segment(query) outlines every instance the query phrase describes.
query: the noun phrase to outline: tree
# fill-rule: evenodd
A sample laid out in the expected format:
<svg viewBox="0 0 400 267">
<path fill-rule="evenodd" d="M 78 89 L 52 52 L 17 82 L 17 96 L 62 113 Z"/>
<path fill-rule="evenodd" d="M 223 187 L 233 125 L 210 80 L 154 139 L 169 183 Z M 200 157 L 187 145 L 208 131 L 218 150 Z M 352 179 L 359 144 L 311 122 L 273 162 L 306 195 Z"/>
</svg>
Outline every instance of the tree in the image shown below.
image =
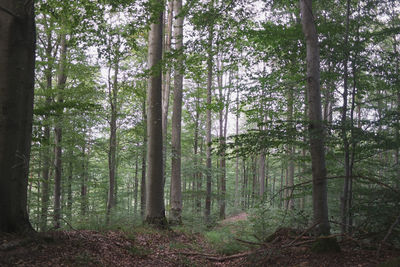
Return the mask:
<svg viewBox="0 0 400 267">
<path fill-rule="evenodd" d="M 162 169 L 163 165 L 162 161 L 163 157 L 162 128 L 162 102 L 161 98 L 162 86 L 162 74 L 161 70 L 163 30 L 163 1 L 159 0 L 151 1 L 151 25 L 149 34 L 148 57 L 148 65 L 150 72 L 149 77 L 147 99 L 148 106 L 147 129 L 148 140 L 147 159 L 148 164 L 146 186 L 146 222 L 157 227 L 165 227 L 166 223 L 164 203 L 164 194 L 163 173 Z"/>
<path fill-rule="evenodd" d="M 320 62 L 318 38 L 312 10 L 312 0 L 300 0 L 300 6 L 302 27 L 306 42 L 306 46 L 307 52 L 306 56 L 307 66 L 307 80 L 308 102 L 309 111 L 308 115 L 309 123 L 309 128 L 310 148 L 312 168 L 313 190 L 313 204 L 314 222 L 319 224 L 316 228 L 316 236 L 329 235 L 330 231 L 330 227 L 328 219 L 327 190 L 324 142 L 324 132 L 322 118 L 320 86 Z"/>
<path fill-rule="evenodd" d="M 172 152 L 171 173 L 171 205 L 170 222 L 181 224 L 182 201 L 181 178 L 181 132 L 182 110 L 183 71 L 182 69 L 183 63 L 183 17 L 181 13 L 182 5 L 182 0 L 175 0 L 173 5 L 175 17 L 174 26 L 175 49 L 178 54 L 175 66 L 174 89 L 173 116 L 172 114 L 172 137 L 171 148 Z"/>
<path fill-rule="evenodd" d="M 1 171 L 0 178 L 0 232 L 29 232 L 33 231 L 28 218 L 27 207 L 27 188 L 31 141 L 33 106 L 35 55 L 35 38 L 34 5 L 33 1 L 13 0 L 0 0 L 0 7 L 0 133 L 0 167 Z"/>
</svg>

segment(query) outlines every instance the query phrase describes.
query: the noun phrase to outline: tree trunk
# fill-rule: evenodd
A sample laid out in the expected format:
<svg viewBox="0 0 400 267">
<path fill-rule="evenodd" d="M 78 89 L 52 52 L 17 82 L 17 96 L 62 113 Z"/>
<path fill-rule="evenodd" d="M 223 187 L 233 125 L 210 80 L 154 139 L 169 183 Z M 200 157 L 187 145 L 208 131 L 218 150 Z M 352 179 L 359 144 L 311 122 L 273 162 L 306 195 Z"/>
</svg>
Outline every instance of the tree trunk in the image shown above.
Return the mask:
<svg viewBox="0 0 400 267">
<path fill-rule="evenodd" d="M 164 203 L 163 163 L 162 120 L 162 102 L 161 98 L 162 90 L 162 72 L 161 72 L 163 29 L 163 1 L 159 0 L 156 3 L 158 7 L 154 9 L 151 15 L 152 24 L 150 28 L 149 37 L 148 64 L 151 73 L 149 78 L 147 98 L 148 100 L 148 110 L 147 127 L 148 141 L 147 158 L 148 166 L 146 186 L 146 222 L 157 227 L 164 227 L 166 223 Z"/>
<path fill-rule="evenodd" d="M 163 142 L 163 175 L 164 183 L 165 185 L 166 173 L 166 167 L 167 145 L 168 118 L 169 102 L 170 95 L 171 73 L 171 68 L 168 64 L 166 67 L 166 72 L 163 78 L 163 82 L 164 82 L 163 86 L 162 95 L 162 120 Z M 165 54 L 168 54 L 171 50 L 172 28 L 173 23 L 174 5 L 174 0 L 169 0 L 168 7 L 167 27 L 166 31 L 165 48 Z"/>
<path fill-rule="evenodd" d="M 237 154 L 236 158 L 235 175 L 235 208 L 238 208 L 239 206 L 240 195 L 239 194 L 239 157 Z M 235 133 L 237 137 L 239 134 L 239 115 L 240 117 L 239 108 L 239 86 L 237 87 L 236 98 L 236 131 Z"/>
<path fill-rule="evenodd" d="M 288 91 L 287 100 L 288 108 L 287 112 L 288 134 L 289 139 L 288 141 L 287 150 L 288 164 L 287 169 L 288 167 L 287 184 L 288 187 L 287 192 L 287 199 L 288 209 L 293 210 L 295 205 L 293 196 L 294 176 L 295 165 L 294 164 L 294 148 L 293 144 L 294 140 L 294 133 L 293 122 L 293 118 L 294 90 L 293 88 L 289 88 Z"/>
<path fill-rule="evenodd" d="M 348 44 L 349 28 L 350 6 L 350 0 L 348 0 L 347 3 L 346 28 L 344 44 L 344 51 L 345 53 L 343 65 L 344 65 L 343 96 L 343 102 L 341 122 L 341 130 L 343 142 L 344 150 L 344 162 L 345 176 L 342 195 L 341 198 L 341 230 L 342 234 L 347 232 L 348 206 L 349 183 L 350 179 L 350 153 L 349 142 L 347 136 L 347 116 L 348 94 L 348 66 L 349 51 Z"/>
<path fill-rule="evenodd" d="M 139 158 L 139 144 L 136 153 L 135 166 L 134 183 L 134 193 L 133 191 L 134 199 L 134 215 L 135 217 L 137 213 L 138 201 L 138 184 L 139 186 L 138 177 L 138 170 L 139 164 L 138 166 Z M 131 205 L 131 203 L 128 204 Z"/>
<path fill-rule="evenodd" d="M 199 170 L 199 160 L 198 156 L 199 138 L 199 130 L 200 112 L 199 108 L 200 102 L 200 97 L 199 93 L 200 89 L 198 85 L 197 89 L 195 119 L 194 140 L 194 164 L 195 168 L 194 179 L 196 183 L 196 211 L 199 212 L 201 211 L 201 200 L 200 196 L 201 186 L 201 174 Z"/>
<path fill-rule="evenodd" d="M 146 172 L 147 166 L 146 162 L 147 154 L 147 118 L 146 105 L 146 101 L 145 98 L 142 104 L 142 115 L 144 124 L 143 135 L 142 157 L 142 163 L 141 184 L 141 212 L 141 216 L 143 220 L 145 216 L 146 202 Z"/>
<path fill-rule="evenodd" d="M 54 199 L 54 226 L 56 229 L 60 228 L 61 208 L 61 190 L 62 168 L 62 134 L 63 104 L 64 101 L 62 93 L 65 87 L 67 78 L 66 72 L 67 50 L 67 42 L 66 35 L 64 32 L 60 37 L 61 41 L 60 42 L 61 51 L 60 49 L 60 60 L 58 69 L 57 86 L 58 94 L 57 98 L 57 102 L 60 106 L 57 111 L 57 119 L 56 124 L 54 129 L 55 135 L 55 157 L 54 161 L 55 169 L 55 176 Z"/>
<path fill-rule="evenodd" d="M 51 155 L 50 146 L 50 135 L 49 116 L 45 115 L 43 119 L 44 121 L 44 133 L 42 141 L 42 145 L 44 146 L 43 158 L 42 179 L 41 211 L 40 222 L 40 230 L 45 232 L 47 227 L 47 223 L 49 200 L 49 176 L 51 160 L 50 153 Z M 53 87 L 52 83 L 53 77 L 53 73 L 52 53 L 53 49 L 52 42 L 52 35 L 50 30 L 49 32 L 46 22 L 45 24 L 45 28 L 47 32 L 46 49 L 46 56 L 47 64 L 45 73 L 46 81 L 46 89 L 49 93 Z M 52 101 L 48 95 L 46 98 L 46 106 L 50 106 Z"/>
<path fill-rule="evenodd" d="M 300 0 L 300 6 L 302 26 L 306 42 L 307 54 L 307 83 L 308 93 L 309 115 L 309 125 L 310 149 L 312 166 L 313 188 L 313 204 L 314 222 L 319 224 L 316 228 L 316 236 L 329 235 L 330 231 L 330 227 L 328 219 L 327 189 L 324 142 L 324 132 L 323 128 L 321 104 L 320 83 L 320 67 L 319 52 L 318 37 L 312 11 L 312 0 Z"/>
<path fill-rule="evenodd" d="M 182 70 L 183 62 L 183 18 L 181 14 L 182 4 L 182 0 L 174 0 L 174 14 L 176 14 L 174 22 L 174 29 L 175 49 L 178 54 L 175 67 L 174 88 L 174 96 L 172 120 L 172 137 L 171 148 L 172 152 L 171 173 L 171 195 L 170 199 L 171 203 L 170 222 L 174 224 L 181 224 L 182 202 L 181 175 L 181 131 L 182 109 L 183 74 L 183 68 Z"/>
<path fill-rule="evenodd" d="M 81 199 L 80 208 L 81 216 L 86 216 L 87 206 L 88 206 L 87 193 L 87 173 L 86 154 L 86 146 L 85 142 L 82 146 L 82 159 L 81 182 L 81 196 L 80 194 Z"/>
<path fill-rule="evenodd" d="M 110 119 L 109 124 L 110 128 L 109 145 L 108 157 L 109 179 L 109 183 L 107 203 L 107 212 L 106 221 L 108 225 L 111 213 L 115 206 L 116 205 L 115 194 L 116 180 L 115 182 L 117 160 L 116 162 L 117 138 L 117 115 L 118 109 L 117 104 L 117 97 L 119 88 L 118 84 L 119 64 L 119 59 L 117 55 L 115 59 L 114 58 L 115 63 L 114 68 L 114 75 L 112 80 L 110 73 L 111 73 L 112 64 L 110 65 L 108 75 L 108 94 L 109 102 L 111 109 Z M 119 54 L 118 48 L 116 48 L 116 53 Z"/>
<path fill-rule="evenodd" d="M 68 220 L 71 221 L 72 217 L 72 189 L 73 171 L 73 163 L 72 161 L 73 157 L 73 153 L 71 150 L 69 157 L 69 165 L 68 169 L 69 175 L 68 173 L 67 188 L 67 210 Z"/>
<path fill-rule="evenodd" d="M 213 26 L 211 23 L 209 26 L 208 46 L 207 71 L 207 100 L 206 123 L 206 183 L 206 189 L 205 212 L 205 221 L 207 225 L 211 222 L 210 214 L 211 216 L 211 196 L 212 170 L 211 147 L 212 138 L 211 135 L 211 129 L 212 125 L 211 120 L 212 120 L 211 115 L 211 107 L 210 107 L 212 99 L 212 90 L 213 68 L 213 53 L 212 49 L 213 43 Z M 213 1 L 211 1 L 211 6 L 213 9 Z"/>
<path fill-rule="evenodd" d="M 35 61 L 35 39 L 34 6 L 32 1 L 27 5 L 22 0 L 0 0 L 0 5 L 3 9 L 0 12 L 0 60 L 0 172 L 0 232 L 29 232 L 34 231 L 29 222 L 26 206 L 27 202 L 27 188 L 30 152 L 33 109 L 34 75 Z M 7 9 L 10 13 L 5 12 Z"/>
</svg>

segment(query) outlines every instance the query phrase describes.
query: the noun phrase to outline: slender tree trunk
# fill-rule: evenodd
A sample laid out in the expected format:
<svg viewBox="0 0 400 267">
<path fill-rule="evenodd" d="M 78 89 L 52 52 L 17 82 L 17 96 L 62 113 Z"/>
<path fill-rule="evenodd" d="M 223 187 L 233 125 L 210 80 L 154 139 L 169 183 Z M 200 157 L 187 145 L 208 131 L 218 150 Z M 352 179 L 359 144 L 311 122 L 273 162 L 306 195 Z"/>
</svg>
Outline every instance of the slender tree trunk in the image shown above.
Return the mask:
<svg viewBox="0 0 400 267">
<path fill-rule="evenodd" d="M 141 216 L 143 220 L 145 216 L 146 202 L 146 172 L 147 166 L 146 162 L 147 154 L 147 122 L 146 101 L 145 98 L 142 104 L 142 114 L 144 125 L 143 136 L 142 157 L 142 163 L 141 184 Z"/>
<path fill-rule="evenodd" d="M 200 89 L 198 85 L 197 89 L 196 104 L 195 119 L 194 140 L 194 164 L 195 168 L 194 179 L 196 183 L 196 211 L 199 212 L 201 211 L 201 200 L 200 196 L 201 186 L 201 174 L 199 170 L 199 157 L 198 153 L 199 141 L 199 130 L 200 112 L 199 108 L 200 104 Z"/>
<path fill-rule="evenodd" d="M 73 157 L 73 153 L 71 150 L 69 157 L 69 164 L 68 171 L 69 171 L 67 183 L 67 210 L 68 220 L 71 221 L 72 217 L 72 189 L 73 171 L 73 163 L 72 161 Z"/>
<path fill-rule="evenodd" d="M 206 190 L 205 213 L 205 221 L 207 225 L 211 222 L 210 218 L 211 212 L 211 196 L 212 170 L 211 147 L 212 138 L 211 137 L 211 129 L 212 125 L 211 120 L 212 120 L 211 115 L 211 107 L 210 107 L 212 99 L 212 90 L 213 68 L 213 53 L 212 49 L 213 43 L 213 25 L 211 24 L 209 25 L 208 48 L 207 71 L 208 72 L 207 79 L 207 101 L 206 124 L 206 167 L 207 171 L 206 180 Z M 213 7 L 213 2 L 211 2 L 211 7 Z"/>
<path fill-rule="evenodd" d="M 312 11 L 312 0 L 300 0 L 300 8 L 302 19 L 302 27 L 306 41 L 307 55 L 307 83 L 308 93 L 309 115 L 309 125 L 310 149 L 312 166 L 313 186 L 313 204 L 314 222 L 319 224 L 316 228 L 316 236 L 329 235 L 330 231 L 330 227 L 328 217 L 327 189 L 324 142 L 324 133 L 322 119 L 320 84 L 320 69 L 319 52 L 318 37 Z"/>
<path fill-rule="evenodd" d="M 147 158 L 148 166 L 146 186 L 146 222 L 157 227 L 165 227 L 166 223 L 164 203 L 164 195 L 163 162 L 162 121 L 162 74 L 161 70 L 163 30 L 163 1 L 159 0 L 156 3 L 158 7 L 151 14 L 152 23 L 150 29 L 149 36 L 148 65 L 150 72 L 147 97 L 148 101 L 148 110 L 147 127 L 148 141 Z"/>
<path fill-rule="evenodd" d="M 294 176 L 295 167 L 294 160 L 294 148 L 293 144 L 294 138 L 293 119 L 293 113 L 294 95 L 293 97 L 294 92 L 293 88 L 289 88 L 287 97 L 288 107 L 287 113 L 288 133 L 289 138 L 287 148 L 288 149 L 287 154 L 288 159 L 287 174 L 287 187 L 288 185 L 287 194 L 287 198 L 288 209 L 293 210 L 295 205 L 293 196 Z"/>
<path fill-rule="evenodd" d="M 134 183 L 134 193 L 133 191 L 134 199 L 134 216 L 138 215 L 137 214 L 138 202 L 138 188 L 139 184 L 138 177 L 139 159 L 139 144 L 136 153 L 135 166 Z M 131 203 L 128 204 L 131 205 Z"/>
<path fill-rule="evenodd" d="M 175 67 L 174 88 L 174 96 L 172 120 L 172 139 L 171 148 L 172 152 L 171 173 L 171 195 L 170 199 L 171 203 L 170 222 L 177 224 L 181 224 L 182 202 L 181 175 L 181 132 L 182 110 L 183 73 L 182 67 L 183 65 L 183 18 L 181 14 L 182 4 L 182 0 L 174 0 L 174 13 L 176 17 L 174 21 L 174 31 L 175 49 L 178 54 Z"/>
<path fill-rule="evenodd" d="M 61 190 L 62 168 L 62 135 L 63 131 L 62 127 L 63 113 L 63 108 L 62 106 L 64 101 L 62 93 L 65 87 L 67 78 L 66 72 L 67 48 L 67 42 L 66 35 L 67 34 L 63 33 L 60 38 L 61 39 L 60 44 L 61 49 L 60 52 L 60 59 L 58 71 L 57 84 L 58 93 L 57 102 L 61 106 L 57 112 L 57 121 L 54 129 L 55 135 L 55 175 L 54 200 L 54 225 L 55 229 L 60 228 L 61 208 Z"/>
<path fill-rule="evenodd" d="M 87 193 L 87 173 L 86 154 L 86 145 L 85 142 L 82 146 L 82 159 L 81 168 L 82 166 L 81 175 L 81 188 L 80 203 L 80 208 L 81 216 L 86 216 L 87 206 L 88 206 Z"/>
<path fill-rule="evenodd" d="M 108 75 L 108 94 L 109 102 L 111 109 L 110 119 L 109 124 L 110 128 L 109 145 L 108 157 L 109 179 L 109 183 L 107 203 L 107 212 L 106 221 L 108 225 L 111 213 L 114 208 L 116 204 L 115 194 L 116 180 L 116 167 L 117 163 L 116 159 L 117 143 L 117 115 L 118 109 L 117 104 L 117 98 L 119 87 L 118 83 L 119 65 L 119 60 L 118 56 L 116 57 L 114 66 L 110 65 Z M 112 66 L 114 69 L 114 75 L 112 79 L 110 74 Z M 117 55 L 119 52 L 118 48 L 116 50 Z"/>
<path fill-rule="evenodd" d="M 347 123 L 347 116 L 348 94 L 348 66 L 349 51 L 348 44 L 349 28 L 350 6 L 350 0 L 348 0 L 347 3 L 346 28 L 344 44 L 344 48 L 345 54 L 343 65 L 344 65 L 343 96 L 343 103 L 341 123 L 342 131 L 342 135 L 344 150 L 344 162 L 345 176 L 342 195 L 341 198 L 341 230 L 342 234 L 347 232 L 348 228 L 347 226 L 348 220 L 348 196 L 349 192 L 350 170 L 350 153 L 349 142 L 347 136 L 347 127 L 349 126 Z"/>
<path fill-rule="evenodd" d="M 163 173 L 164 183 L 165 185 L 166 173 L 166 159 L 167 153 L 168 119 L 169 101 L 170 95 L 171 73 L 171 68 L 168 64 L 163 79 L 164 83 L 162 93 L 162 120 L 163 142 Z M 168 54 L 171 50 L 172 28 L 173 24 L 174 4 L 174 0 L 169 0 L 168 5 L 167 27 L 166 31 L 165 46 L 165 54 Z"/>
<path fill-rule="evenodd" d="M 235 175 L 235 208 L 238 208 L 239 204 L 240 197 L 239 196 L 239 157 L 237 154 L 236 158 Z M 236 98 L 236 131 L 235 133 L 237 137 L 239 134 L 239 115 L 240 117 L 239 108 L 239 86 L 237 87 Z"/>
<path fill-rule="evenodd" d="M 49 116 L 45 115 L 43 119 L 45 124 L 44 127 L 44 132 L 42 141 L 42 145 L 44 146 L 43 158 L 42 179 L 41 215 L 40 218 L 40 230 L 45 232 L 47 227 L 47 223 L 49 200 L 49 176 L 51 160 L 50 141 L 50 135 Z M 53 73 L 52 53 L 53 49 L 52 42 L 52 36 L 51 31 L 48 31 L 47 23 L 45 21 L 45 28 L 48 33 L 46 43 L 46 56 L 47 64 L 45 73 L 46 79 L 46 89 L 49 93 L 53 87 L 52 83 L 53 77 Z M 50 106 L 52 101 L 48 95 L 46 98 L 46 106 Z"/>
</svg>

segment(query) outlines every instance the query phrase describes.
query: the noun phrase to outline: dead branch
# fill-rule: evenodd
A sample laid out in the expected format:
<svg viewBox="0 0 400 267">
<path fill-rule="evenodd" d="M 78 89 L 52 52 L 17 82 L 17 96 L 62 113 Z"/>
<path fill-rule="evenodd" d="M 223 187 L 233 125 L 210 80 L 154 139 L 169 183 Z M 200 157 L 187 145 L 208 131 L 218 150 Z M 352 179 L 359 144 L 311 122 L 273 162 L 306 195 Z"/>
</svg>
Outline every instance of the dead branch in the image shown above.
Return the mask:
<svg viewBox="0 0 400 267">
<path fill-rule="evenodd" d="M 252 245 L 256 245 L 261 246 L 265 245 L 265 243 L 255 242 L 244 240 L 237 238 L 234 239 L 236 240 L 243 243 Z"/>
<path fill-rule="evenodd" d="M 386 234 L 384 238 L 381 242 L 377 251 L 377 258 L 378 258 L 383 244 L 387 242 L 386 241 L 392 232 L 394 228 L 400 221 L 400 213 L 399 215 L 394 222 L 390 227 Z"/>
<path fill-rule="evenodd" d="M 282 247 L 287 247 L 285 246 L 289 247 L 295 243 L 297 241 L 303 236 L 309 232 L 319 224 L 320 223 L 319 221 L 315 223 L 305 230 L 291 242 L 287 245 L 283 245 Z"/>
</svg>

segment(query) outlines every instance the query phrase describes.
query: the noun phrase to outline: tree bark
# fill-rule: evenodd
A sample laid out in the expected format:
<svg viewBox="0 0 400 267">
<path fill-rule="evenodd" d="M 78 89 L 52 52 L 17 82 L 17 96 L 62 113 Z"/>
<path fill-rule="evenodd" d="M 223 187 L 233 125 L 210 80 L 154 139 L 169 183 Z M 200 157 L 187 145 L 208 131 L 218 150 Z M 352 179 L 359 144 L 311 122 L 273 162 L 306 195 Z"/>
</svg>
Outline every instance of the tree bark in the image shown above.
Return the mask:
<svg viewBox="0 0 400 267">
<path fill-rule="evenodd" d="M 0 10 L 0 129 L 0 232 L 29 232 L 33 231 L 28 218 L 27 207 L 27 189 L 31 141 L 33 106 L 34 79 L 35 59 L 35 38 L 34 7 L 33 0 L 26 5 L 23 0 L 0 0 L 0 6 L 11 11 L 13 15 Z"/>
<path fill-rule="evenodd" d="M 163 21 L 163 1 L 159 0 L 154 3 L 158 6 L 152 11 L 151 18 L 152 23 L 150 28 L 149 37 L 148 64 L 150 71 L 147 96 L 148 108 L 147 128 L 148 140 L 147 158 L 148 166 L 146 186 L 146 222 L 157 227 L 165 227 L 166 223 L 164 203 L 163 164 L 162 122 L 162 78 L 161 63 L 162 59 Z"/>
<path fill-rule="evenodd" d="M 166 67 L 166 71 L 163 78 L 164 85 L 163 83 L 162 98 L 162 120 L 163 142 L 163 173 L 164 183 L 165 185 L 166 173 L 166 160 L 167 154 L 168 118 L 169 102 L 170 96 L 171 74 L 171 68 L 168 64 Z M 174 0 L 169 0 L 168 7 L 167 27 L 166 31 L 165 46 L 165 54 L 168 54 L 171 50 L 172 28 L 173 24 L 174 6 Z"/>
<path fill-rule="evenodd" d="M 293 210 L 295 205 L 293 196 L 294 176 L 295 167 L 294 160 L 294 148 L 293 143 L 294 139 L 293 118 L 294 93 L 293 88 L 289 88 L 288 91 L 287 100 L 288 108 L 287 112 L 288 134 L 289 138 L 287 148 L 288 164 L 287 169 L 288 167 L 287 184 L 288 188 L 287 193 L 287 199 L 288 209 Z"/>
<path fill-rule="evenodd" d="M 347 232 L 348 208 L 348 196 L 349 192 L 350 172 L 350 151 L 349 142 L 347 136 L 347 126 L 348 128 L 347 119 L 348 91 L 348 66 L 349 50 L 348 46 L 349 30 L 350 5 L 350 1 L 348 0 L 347 4 L 346 27 L 344 45 L 344 50 L 345 54 L 343 64 L 344 68 L 343 93 L 343 102 L 341 122 L 341 132 L 343 141 L 344 151 L 344 162 L 345 176 L 342 195 L 341 198 L 341 230 L 342 234 Z"/>
<path fill-rule="evenodd" d="M 175 67 L 174 88 L 174 96 L 172 120 L 172 137 L 171 148 L 172 152 L 171 173 L 171 195 L 170 199 L 171 203 L 171 209 L 169 221 L 174 224 L 181 224 L 182 222 L 181 216 L 182 210 L 182 200 L 181 177 L 181 131 L 182 109 L 183 74 L 182 65 L 183 67 L 183 17 L 181 13 L 182 5 L 182 0 L 174 0 L 174 12 L 175 16 L 174 25 L 174 31 L 175 49 L 178 54 Z"/>
<path fill-rule="evenodd" d="M 312 0 L 300 0 L 300 8 L 302 19 L 302 27 L 306 42 L 307 76 L 308 101 L 309 107 L 309 126 L 310 148 L 312 166 L 313 188 L 313 204 L 314 222 L 319 224 L 316 228 L 316 236 L 329 235 L 330 231 L 330 227 L 328 217 L 327 192 L 326 170 L 324 144 L 324 134 L 322 118 L 320 84 L 320 63 L 318 37 L 312 11 Z"/>
<path fill-rule="evenodd" d="M 57 115 L 57 121 L 54 129 L 55 135 L 55 157 L 54 161 L 55 169 L 55 176 L 54 199 L 54 226 L 56 229 L 60 228 L 61 208 L 61 190 L 62 168 L 62 135 L 63 131 L 62 127 L 63 111 L 63 104 L 64 100 L 62 92 L 65 88 L 67 77 L 66 71 L 67 51 L 67 38 L 64 32 L 60 37 L 60 45 L 61 49 L 58 69 L 57 86 L 58 94 L 57 99 L 57 103 L 60 105 L 56 113 Z"/>
<path fill-rule="evenodd" d="M 211 221 L 210 214 L 211 216 L 211 196 L 212 170 L 211 147 L 212 138 L 211 137 L 211 126 L 212 128 L 211 122 L 212 118 L 211 117 L 211 112 L 212 90 L 213 68 L 213 53 L 212 49 L 213 41 L 213 25 L 209 25 L 208 48 L 207 71 L 208 75 L 207 76 L 207 100 L 206 123 L 206 189 L 205 212 L 205 221 L 208 225 Z"/>
<path fill-rule="evenodd" d="M 142 162 L 141 183 L 141 197 L 140 195 L 141 201 L 141 216 L 143 220 L 145 216 L 146 202 L 146 174 L 147 164 L 146 160 L 147 156 L 147 119 L 146 104 L 146 100 L 144 100 L 142 104 L 142 114 L 144 126 L 143 133 L 142 157 Z"/>
<path fill-rule="evenodd" d="M 114 60 L 114 67 L 111 62 L 110 65 L 108 75 L 108 95 L 111 111 L 109 124 L 110 128 L 109 145 L 108 157 L 109 179 L 109 183 L 107 203 L 107 215 L 106 219 L 108 225 L 111 213 L 116 204 L 115 195 L 115 191 L 116 183 L 115 179 L 116 173 L 116 167 L 117 163 L 116 159 L 117 141 L 117 115 L 118 109 L 117 104 L 117 97 L 119 88 L 118 84 L 119 66 L 119 50 L 118 46 L 115 50 L 116 54 L 117 54 Z M 110 74 L 112 66 L 114 69 L 114 75 L 112 79 Z"/>
</svg>

